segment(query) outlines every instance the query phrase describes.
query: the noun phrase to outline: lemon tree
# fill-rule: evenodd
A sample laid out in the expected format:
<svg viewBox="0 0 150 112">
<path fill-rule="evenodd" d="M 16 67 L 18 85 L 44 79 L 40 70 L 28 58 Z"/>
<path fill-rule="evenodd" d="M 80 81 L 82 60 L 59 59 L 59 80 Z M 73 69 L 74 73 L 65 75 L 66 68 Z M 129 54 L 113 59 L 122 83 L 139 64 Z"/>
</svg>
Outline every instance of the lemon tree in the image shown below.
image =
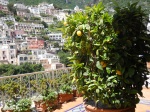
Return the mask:
<svg viewBox="0 0 150 112">
<path fill-rule="evenodd" d="M 135 4 L 132 4 L 127 7 L 119 8 L 121 7 L 116 8 L 116 11 L 114 15 L 110 15 L 106 10 L 102 3 L 100 3 L 91 7 L 87 7 L 85 11 L 81 12 L 75 13 L 67 17 L 66 24 L 64 32 L 66 37 L 66 41 L 65 45 L 67 49 L 71 51 L 71 57 L 68 58 L 72 61 L 74 81 L 77 85 L 80 92 L 84 93 L 84 98 L 93 100 L 96 102 L 100 101 L 108 107 L 106 108 L 124 108 L 134 106 L 139 102 L 138 94 L 142 96 L 141 90 L 145 80 L 148 73 L 146 65 L 149 56 L 149 48 L 150 42 L 148 38 L 146 27 L 146 17 L 144 11 L 140 7 Z"/>
</svg>

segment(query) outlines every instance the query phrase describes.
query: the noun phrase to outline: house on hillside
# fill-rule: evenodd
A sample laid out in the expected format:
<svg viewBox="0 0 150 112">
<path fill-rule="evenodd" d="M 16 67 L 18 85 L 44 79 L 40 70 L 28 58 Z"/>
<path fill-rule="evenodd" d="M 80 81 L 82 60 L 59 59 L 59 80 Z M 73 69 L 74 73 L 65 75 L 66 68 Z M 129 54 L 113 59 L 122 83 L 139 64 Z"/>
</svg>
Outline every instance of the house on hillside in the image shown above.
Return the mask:
<svg viewBox="0 0 150 112">
<path fill-rule="evenodd" d="M 2 5 L 6 5 L 6 7 L 9 3 L 9 1 L 7 0 L 0 0 L 0 4 Z"/>
<path fill-rule="evenodd" d="M 28 7 L 28 9 L 30 12 L 31 13 L 36 17 L 40 17 L 40 12 L 38 7 Z"/>
<path fill-rule="evenodd" d="M 0 0 L 0 11 L 2 11 L 6 13 L 10 12 L 8 11 L 8 7 L 7 6 L 9 2 L 7 1 L 9 0 Z"/>
<path fill-rule="evenodd" d="M 36 56 L 37 55 L 29 54 L 31 55 L 27 54 L 19 54 L 17 57 L 17 65 L 20 65 L 27 62 L 33 64 L 40 64 L 39 58 L 38 60 Z"/>
<path fill-rule="evenodd" d="M 11 37 L 14 39 L 23 39 L 23 35 L 26 33 L 22 30 L 15 30 L 11 32 Z"/>
<path fill-rule="evenodd" d="M 40 34 L 41 30 L 45 29 L 44 28 L 44 25 L 43 24 L 31 23 L 17 22 L 15 24 L 15 29 L 18 30 L 25 30 L 23 31 L 27 34 Z"/>
<path fill-rule="evenodd" d="M 42 38 L 34 37 L 26 37 L 26 41 L 28 45 L 28 49 L 30 50 L 35 49 L 44 49 L 44 40 Z"/>
<path fill-rule="evenodd" d="M 38 6 L 40 13 L 48 15 L 53 15 L 55 10 L 55 9 L 53 4 L 42 3 L 38 5 Z"/>
<path fill-rule="evenodd" d="M 10 63 L 8 64 L 12 64 L 16 65 L 18 63 L 16 63 L 17 49 L 17 45 L 14 43 L 8 43 L 10 44 L 5 44 L 2 46 L 0 46 L 0 61 L 7 61 Z"/>
<path fill-rule="evenodd" d="M 50 25 L 50 24 L 54 23 L 54 17 L 53 16 L 50 16 L 46 17 L 41 17 L 41 21 L 43 21 L 48 24 Z"/>
<path fill-rule="evenodd" d="M 0 38 L 0 46 L 1 46 L 5 44 L 13 43 L 13 40 L 9 38 Z"/>
</svg>

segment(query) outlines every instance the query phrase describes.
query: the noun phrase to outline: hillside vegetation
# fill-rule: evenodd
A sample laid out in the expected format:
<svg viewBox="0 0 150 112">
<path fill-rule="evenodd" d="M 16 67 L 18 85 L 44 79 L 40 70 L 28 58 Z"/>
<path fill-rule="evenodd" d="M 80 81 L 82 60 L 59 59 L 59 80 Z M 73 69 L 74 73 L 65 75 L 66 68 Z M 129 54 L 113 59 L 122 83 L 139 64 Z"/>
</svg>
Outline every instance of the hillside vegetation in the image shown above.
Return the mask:
<svg viewBox="0 0 150 112">
<path fill-rule="evenodd" d="M 68 9 L 68 8 L 72 9 L 77 5 L 81 8 L 85 8 L 86 6 L 90 6 L 100 1 L 101 1 L 105 4 L 107 4 L 111 2 L 117 1 L 119 5 L 124 5 L 128 3 L 129 2 L 140 2 L 141 5 L 143 5 L 143 7 L 150 9 L 149 6 L 150 8 L 150 0 L 9 0 L 9 2 L 14 3 L 24 3 L 26 5 L 38 5 L 39 3 L 46 2 L 50 4 L 52 4 L 53 3 L 55 7 L 64 9 Z"/>
<path fill-rule="evenodd" d="M 12 3 L 18 3 L 16 2 L 21 3 L 23 3 L 27 5 L 38 5 L 39 3 L 46 2 L 52 4 L 53 2 L 54 6 L 61 8 L 66 8 L 64 9 L 72 8 L 72 9 L 77 5 L 81 7 L 79 8 L 82 8 L 87 5 L 90 4 L 92 4 L 90 3 L 94 0 L 8 0 Z"/>
</svg>

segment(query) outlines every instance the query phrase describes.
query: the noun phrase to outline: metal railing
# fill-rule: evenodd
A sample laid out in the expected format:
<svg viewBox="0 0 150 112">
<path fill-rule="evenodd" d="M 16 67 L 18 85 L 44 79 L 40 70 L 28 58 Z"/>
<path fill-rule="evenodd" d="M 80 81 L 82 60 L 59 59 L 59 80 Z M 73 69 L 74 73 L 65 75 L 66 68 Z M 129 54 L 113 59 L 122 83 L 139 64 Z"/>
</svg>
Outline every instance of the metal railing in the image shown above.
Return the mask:
<svg viewBox="0 0 150 112">
<path fill-rule="evenodd" d="M 0 77 L 0 103 L 1 101 L 3 105 L 5 101 L 15 97 L 17 98 L 21 98 L 23 97 L 27 98 L 32 97 L 32 96 L 40 91 L 43 91 L 43 89 L 50 88 L 54 88 L 55 85 L 57 85 L 57 81 L 56 80 L 64 74 L 70 75 L 72 69 L 70 68 L 62 68 L 64 69 L 59 69 L 48 71 L 35 72 L 31 73 L 23 74 L 8 76 Z"/>
</svg>

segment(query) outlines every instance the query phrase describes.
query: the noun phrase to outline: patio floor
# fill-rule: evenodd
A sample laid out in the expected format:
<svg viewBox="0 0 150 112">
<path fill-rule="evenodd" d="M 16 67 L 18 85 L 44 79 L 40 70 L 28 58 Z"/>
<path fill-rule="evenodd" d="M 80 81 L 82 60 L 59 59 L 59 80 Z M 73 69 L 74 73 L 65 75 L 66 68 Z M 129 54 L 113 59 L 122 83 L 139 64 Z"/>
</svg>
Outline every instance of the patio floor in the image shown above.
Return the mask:
<svg viewBox="0 0 150 112">
<path fill-rule="evenodd" d="M 58 107 L 55 111 L 52 112 L 86 112 L 83 105 L 83 97 L 77 97 L 79 98 L 74 98 L 74 99 L 68 102 L 64 103 L 59 106 Z M 136 105 L 136 112 L 150 112 L 150 87 L 149 89 L 145 88 L 143 88 L 143 93 L 144 97 L 140 97 L 140 100 L 139 104 Z M 1 112 L 1 108 L 0 111 Z"/>
<path fill-rule="evenodd" d="M 81 97 L 77 97 L 79 98 L 75 98 L 74 100 L 68 102 L 61 105 L 60 108 L 55 110 L 54 112 L 86 112 L 83 105 L 83 98 Z M 143 93 L 144 97 L 140 97 L 140 101 L 138 105 L 137 103 L 136 112 L 150 112 L 150 89 L 144 88 L 143 89 Z"/>
</svg>

